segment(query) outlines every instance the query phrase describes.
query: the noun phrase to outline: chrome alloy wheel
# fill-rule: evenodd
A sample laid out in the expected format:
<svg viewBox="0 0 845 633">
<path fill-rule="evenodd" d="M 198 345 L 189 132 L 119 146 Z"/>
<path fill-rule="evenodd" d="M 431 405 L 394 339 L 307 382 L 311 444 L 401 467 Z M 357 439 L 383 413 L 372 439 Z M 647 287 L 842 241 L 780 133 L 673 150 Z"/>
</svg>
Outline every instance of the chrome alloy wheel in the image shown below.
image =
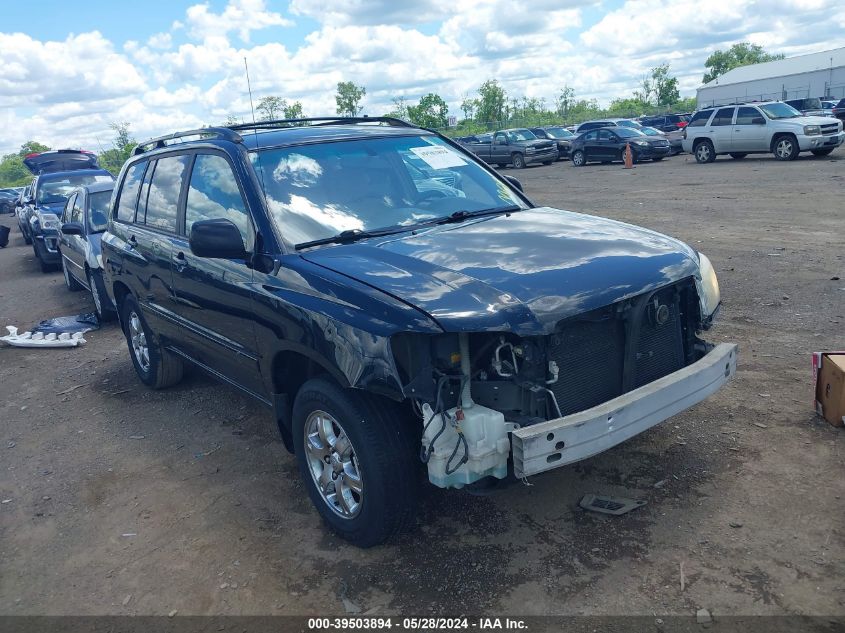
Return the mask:
<svg viewBox="0 0 845 633">
<path fill-rule="evenodd" d="M 312 478 L 323 500 L 336 514 L 346 519 L 352 519 L 360 513 L 363 496 L 363 484 L 355 451 L 345 431 L 333 416 L 321 410 L 311 412 L 305 423 L 304 443 L 305 453 Z"/>
<path fill-rule="evenodd" d="M 696 149 L 696 157 L 699 162 L 707 162 L 710 157 L 710 146 L 706 143 L 700 143 Z"/>
<path fill-rule="evenodd" d="M 776 145 L 776 152 L 778 157 L 782 159 L 786 159 L 790 157 L 793 152 L 793 141 L 787 137 L 783 137 L 779 139 Z"/>
<path fill-rule="evenodd" d="M 144 372 L 148 372 L 150 368 L 150 364 L 149 351 L 143 326 L 137 313 L 134 310 L 130 312 L 129 319 L 130 338 L 134 356 L 139 365 Z"/>
</svg>

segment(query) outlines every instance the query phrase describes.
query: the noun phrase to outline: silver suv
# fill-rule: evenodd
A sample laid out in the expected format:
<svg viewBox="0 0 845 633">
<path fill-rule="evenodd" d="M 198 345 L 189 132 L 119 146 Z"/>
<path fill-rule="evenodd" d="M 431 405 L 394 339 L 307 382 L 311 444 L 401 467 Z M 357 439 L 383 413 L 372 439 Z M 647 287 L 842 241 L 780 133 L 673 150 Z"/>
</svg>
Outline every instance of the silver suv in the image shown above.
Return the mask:
<svg viewBox="0 0 845 633">
<path fill-rule="evenodd" d="M 714 161 L 717 155 L 728 154 L 738 160 L 751 153 L 773 153 L 778 160 L 794 160 L 800 152 L 810 151 L 817 156 L 828 155 L 845 140 L 842 122 L 830 117 L 804 116 L 797 110 L 783 102 L 763 102 L 710 108 L 696 112 L 684 130 L 683 150 L 695 154 L 698 163 L 708 163 Z"/>
</svg>

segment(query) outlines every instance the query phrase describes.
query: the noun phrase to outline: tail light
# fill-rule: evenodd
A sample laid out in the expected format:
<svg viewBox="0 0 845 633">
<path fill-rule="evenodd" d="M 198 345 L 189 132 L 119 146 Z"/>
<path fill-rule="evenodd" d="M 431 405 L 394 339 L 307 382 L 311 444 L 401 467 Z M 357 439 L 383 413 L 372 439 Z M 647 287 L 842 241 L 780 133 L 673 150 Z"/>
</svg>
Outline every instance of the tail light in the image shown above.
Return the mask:
<svg viewBox="0 0 845 633">
<path fill-rule="evenodd" d="M 686 121 L 680 121 L 676 124 L 677 126 L 677 127 L 682 129 L 686 127 L 688 124 L 688 122 Z"/>
</svg>

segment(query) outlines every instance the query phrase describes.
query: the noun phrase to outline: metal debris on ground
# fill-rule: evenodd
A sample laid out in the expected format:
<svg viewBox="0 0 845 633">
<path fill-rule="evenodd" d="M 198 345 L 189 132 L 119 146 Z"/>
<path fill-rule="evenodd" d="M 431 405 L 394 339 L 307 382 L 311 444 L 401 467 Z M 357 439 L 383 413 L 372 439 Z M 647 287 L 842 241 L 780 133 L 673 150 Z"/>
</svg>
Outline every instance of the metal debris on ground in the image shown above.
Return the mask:
<svg viewBox="0 0 845 633">
<path fill-rule="evenodd" d="M 618 516 L 629 512 L 648 503 L 643 500 L 637 500 L 626 498 L 605 496 L 588 494 L 581 499 L 579 505 L 582 509 Z"/>
</svg>

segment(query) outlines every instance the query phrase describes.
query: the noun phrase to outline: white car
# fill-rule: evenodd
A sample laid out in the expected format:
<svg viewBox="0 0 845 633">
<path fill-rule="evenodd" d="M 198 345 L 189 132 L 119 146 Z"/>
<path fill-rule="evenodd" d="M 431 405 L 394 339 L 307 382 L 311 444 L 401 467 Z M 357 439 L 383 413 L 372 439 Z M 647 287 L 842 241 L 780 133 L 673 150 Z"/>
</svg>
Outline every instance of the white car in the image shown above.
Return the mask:
<svg viewBox="0 0 845 633">
<path fill-rule="evenodd" d="M 765 102 L 712 107 L 696 112 L 684 132 L 683 147 L 684 151 L 694 154 L 698 163 L 712 163 L 717 155 L 728 154 L 738 160 L 751 153 L 773 153 L 778 160 L 794 160 L 800 152 L 809 151 L 818 156 L 828 155 L 845 140 L 842 122 L 829 117 L 805 116 L 784 102 Z"/>
</svg>

